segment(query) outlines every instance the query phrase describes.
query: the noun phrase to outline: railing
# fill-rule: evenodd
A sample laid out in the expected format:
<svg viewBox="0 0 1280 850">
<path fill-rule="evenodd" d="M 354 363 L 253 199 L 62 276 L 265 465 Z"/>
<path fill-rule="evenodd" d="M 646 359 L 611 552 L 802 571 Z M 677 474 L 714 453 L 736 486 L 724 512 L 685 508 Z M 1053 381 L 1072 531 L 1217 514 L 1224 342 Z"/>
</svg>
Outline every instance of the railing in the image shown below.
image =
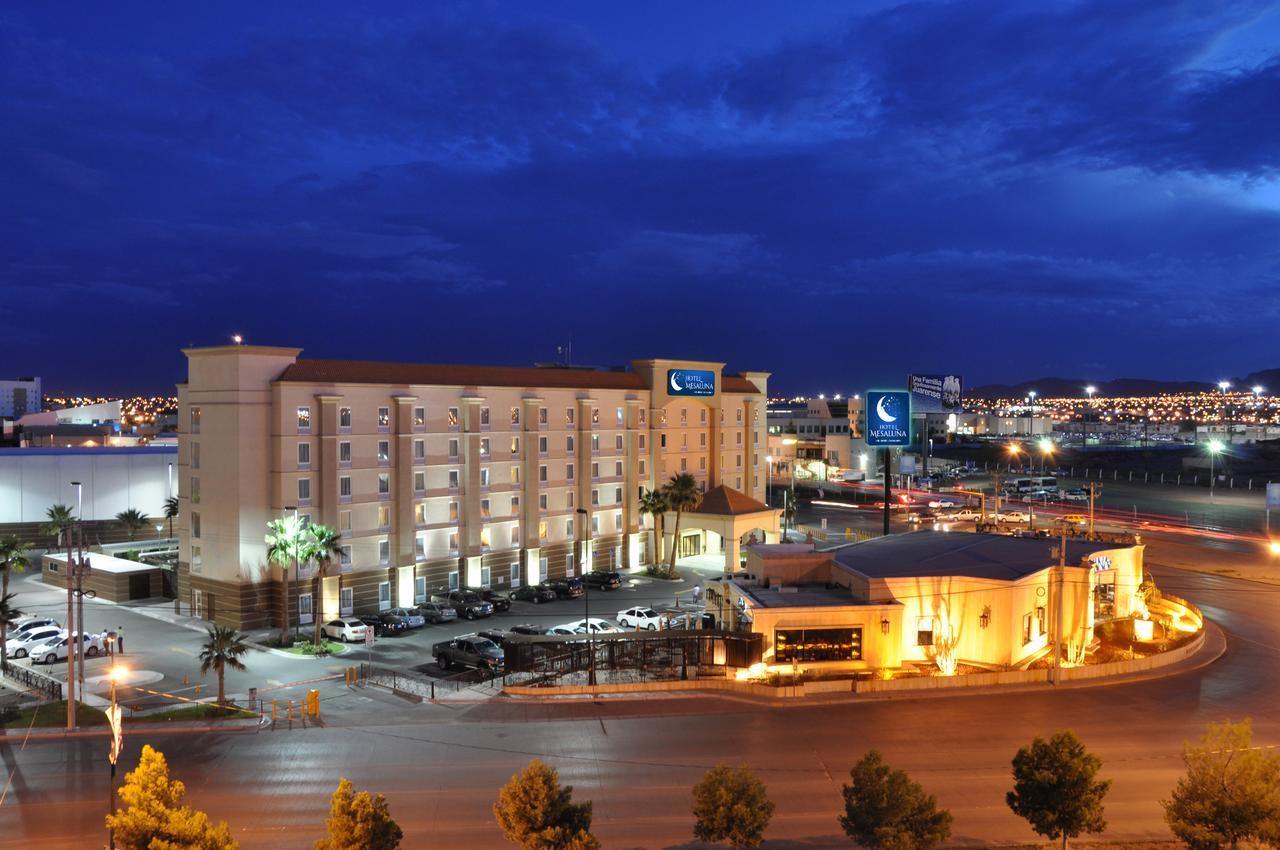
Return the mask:
<svg viewBox="0 0 1280 850">
<path fill-rule="evenodd" d="M 472 688 L 485 688 L 496 691 L 495 681 L 500 677 L 482 670 L 469 670 L 453 675 L 436 678 L 365 663 L 360 663 L 359 680 L 382 686 L 399 693 L 407 694 L 433 701 L 443 694 L 455 693 Z"/>
<path fill-rule="evenodd" d="M 20 683 L 30 689 L 45 694 L 50 700 L 59 700 L 63 698 L 63 683 L 51 677 L 30 668 L 9 663 L 5 660 L 2 671 L 4 676 Z"/>
<path fill-rule="evenodd" d="M 653 633 L 602 634 L 594 636 L 532 637 L 507 641 L 505 648 L 507 671 L 504 682 L 526 684 L 553 684 L 568 675 L 595 669 L 598 674 L 608 673 L 610 681 L 644 681 L 683 678 L 715 671 L 722 675 L 727 667 L 748 667 L 762 658 L 762 635 L 712 630 L 666 630 Z"/>
</svg>

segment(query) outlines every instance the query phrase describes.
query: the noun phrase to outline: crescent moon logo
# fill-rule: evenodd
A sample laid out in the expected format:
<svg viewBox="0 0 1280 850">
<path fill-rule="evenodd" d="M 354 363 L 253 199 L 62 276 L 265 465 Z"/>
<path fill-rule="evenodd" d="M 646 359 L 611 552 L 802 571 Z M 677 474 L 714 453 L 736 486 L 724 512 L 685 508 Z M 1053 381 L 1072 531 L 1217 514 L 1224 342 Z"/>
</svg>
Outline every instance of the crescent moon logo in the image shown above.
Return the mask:
<svg viewBox="0 0 1280 850">
<path fill-rule="evenodd" d="M 876 404 L 876 412 L 881 421 L 888 423 L 896 421 L 896 417 L 892 416 L 884 409 L 884 404 L 888 397 L 881 397 Z"/>
<path fill-rule="evenodd" d="M 683 387 L 681 387 L 677 380 L 679 375 L 679 371 L 672 371 L 669 376 L 670 386 L 673 391 L 678 392 L 683 391 Z"/>
</svg>

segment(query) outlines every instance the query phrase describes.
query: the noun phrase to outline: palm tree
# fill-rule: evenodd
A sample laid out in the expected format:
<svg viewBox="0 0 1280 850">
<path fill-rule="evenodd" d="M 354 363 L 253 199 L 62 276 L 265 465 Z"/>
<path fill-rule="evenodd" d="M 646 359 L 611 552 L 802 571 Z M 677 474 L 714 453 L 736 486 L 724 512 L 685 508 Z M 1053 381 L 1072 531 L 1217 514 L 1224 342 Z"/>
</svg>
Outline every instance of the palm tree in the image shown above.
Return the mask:
<svg viewBox="0 0 1280 850">
<path fill-rule="evenodd" d="M 69 506 L 61 504 L 55 504 L 47 509 L 46 514 L 47 522 L 44 529 L 45 533 L 56 538 L 57 547 L 62 547 L 64 532 L 76 521 L 73 509 Z"/>
<path fill-rule="evenodd" d="M 148 523 L 148 519 L 146 515 L 136 509 L 131 508 L 116 514 L 115 519 L 116 523 L 128 531 L 129 540 L 133 541 L 137 532 L 145 527 Z"/>
<path fill-rule="evenodd" d="M 201 675 L 205 675 L 211 670 L 215 670 L 218 677 L 218 690 L 217 705 L 221 706 L 225 704 L 225 668 L 229 667 L 242 672 L 248 669 L 239 659 L 248 652 L 249 647 L 244 641 L 244 635 L 232 628 L 215 625 L 207 629 L 208 639 L 202 646 L 199 656 Z"/>
<path fill-rule="evenodd" d="M 653 534 L 654 543 L 652 559 L 655 565 L 661 563 L 660 542 L 663 538 L 662 527 L 665 513 L 668 509 L 667 500 L 664 494 L 659 490 L 648 490 L 642 494 L 639 505 L 639 509 L 642 514 L 650 514 L 654 519 Z"/>
<path fill-rule="evenodd" d="M 23 612 L 16 608 L 13 603 L 16 594 L 7 593 L 0 597 L 0 632 L 7 634 L 8 629 L 17 624 L 18 620 L 23 616 Z M 0 665 L 7 664 L 7 653 L 0 656 Z M 4 645 L 0 642 L 0 652 Z"/>
<path fill-rule="evenodd" d="M 675 563 L 678 550 L 679 532 L 682 513 L 686 510 L 694 509 L 700 504 L 702 497 L 695 478 L 687 472 L 675 473 L 662 489 L 670 510 L 677 514 L 673 534 L 673 543 L 669 557 L 667 573 L 671 577 L 676 576 Z"/>
<path fill-rule="evenodd" d="M 265 537 L 268 561 L 282 568 L 282 581 L 280 635 L 281 645 L 288 641 L 288 629 L 290 622 L 288 601 L 289 597 L 289 566 L 297 567 L 303 542 L 304 529 L 300 520 L 295 514 L 282 518 L 269 521 L 267 525 L 269 533 Z"/>
<path fill-rule="evenodd" d="M 0 541 L 0 572 L 2 576 L 0 590 L 0 596 L 7 600 L 10 596 L 9 591 L 10 572 L 14 571 L 23 572 L 30 564 L 27 555 L 31 548 L 30 544 L 19 541 L 17 537 L 12 537 Z M 9 624 L 7 620 L 0 619 L 0 663 L 7 661 L 7 652 L 5 646 Z"/>
<path fill-rule="evenodd" d="M 304 549 L 305 561 L 309 563 L 314 561 L 317 565 L 317 571 L 313 581 L 313 603 L 318 603 L 321 598 L 321 585 L 327 564 L 334 558 L 340 555 L 342 547 L 342 535 L 336 529 L 322 524 L 312 524 L 307 527 L 307 538 Z M 313 643 L 319 648 L 322 641 L 321 629 L 322 621 L 322 610 L 313 611 L 314 632 Z"/>
<path fill-rule="evenodd" d="M 177 496 L 172 496 L 165 499 L 163 510 L 163 515 L 168 521 L 168 536 L 171 540 L 173 536 L 172 529 L 172 522 L 179 514 L 179 500 Z"/>
</svg>

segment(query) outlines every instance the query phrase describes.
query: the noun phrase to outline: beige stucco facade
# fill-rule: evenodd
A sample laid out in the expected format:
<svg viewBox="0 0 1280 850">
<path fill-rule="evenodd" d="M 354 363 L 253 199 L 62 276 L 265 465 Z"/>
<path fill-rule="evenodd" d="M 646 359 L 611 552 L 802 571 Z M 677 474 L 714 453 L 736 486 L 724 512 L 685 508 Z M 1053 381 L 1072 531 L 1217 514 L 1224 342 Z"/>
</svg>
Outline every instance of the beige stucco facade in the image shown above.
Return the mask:
<svg viewBox="0 0 1280 850">
<path fill-rule="evenodd" d="M 724 484 L 758 499 L 764 498 L 766 373 L 724 374 L 724 364 L 675 360 L 637 360 L 627 372 L 556 368 L 523 369 L 299 360 L 300 349 L 248 346 L 187 349 L 189 380 L 179 387 L 179 598 L 200 615 L 242 627 L 267 626 L 279 617 L 279 570 L 267 568 L 264 538 L 267 521 L 292 511 L 341 531 L 344 549 L 340 562 L 329 566 L 317 599 L 308 573 L 287 601 L 293 615 L 355 613 L 421 601 L 431 590 L 452 584 L 501 588 L 592 568 L 636 569 L 652 561 L 651 536 L 637 507 L 641 490 L 659 486 L 676 472 L 689 472 L 705 489 Z M 667 388 L 670 369 L 713 371 L 715 394 L 697 397 L 673 395 Z"/>
</svg>

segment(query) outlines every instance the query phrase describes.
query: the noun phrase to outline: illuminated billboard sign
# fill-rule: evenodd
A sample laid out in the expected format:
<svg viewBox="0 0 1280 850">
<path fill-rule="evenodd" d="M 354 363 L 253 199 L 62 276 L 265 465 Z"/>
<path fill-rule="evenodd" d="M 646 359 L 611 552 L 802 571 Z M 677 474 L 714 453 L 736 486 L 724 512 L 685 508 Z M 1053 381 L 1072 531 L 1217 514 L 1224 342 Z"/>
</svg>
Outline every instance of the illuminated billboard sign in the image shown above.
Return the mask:
<svg viewBox="0 0 1280 850">
<path fill-rule="evenodd" d="M 667 386 L 668 393 L 673 396 L 714 396 L 716 373 L 708 370 L 668 369 Z"/>
<path fill-rule="evenodd" d="M 954 375 L 929 374 L 931 375 L 908 375 L 908 389 L 912 397 L 912 409 L 915 414 L 932 413 L 959 413 L 962 409 L 962 377 Z"/>
<path fill-rule="evenodd" d="M 911 394 L 906 391 L 881 391 L 873 390 L 866 393 L 866 415 L 867 419 L 866 444 L 873 447 L 905 447 L 911 445 Z"/>
</svg>

